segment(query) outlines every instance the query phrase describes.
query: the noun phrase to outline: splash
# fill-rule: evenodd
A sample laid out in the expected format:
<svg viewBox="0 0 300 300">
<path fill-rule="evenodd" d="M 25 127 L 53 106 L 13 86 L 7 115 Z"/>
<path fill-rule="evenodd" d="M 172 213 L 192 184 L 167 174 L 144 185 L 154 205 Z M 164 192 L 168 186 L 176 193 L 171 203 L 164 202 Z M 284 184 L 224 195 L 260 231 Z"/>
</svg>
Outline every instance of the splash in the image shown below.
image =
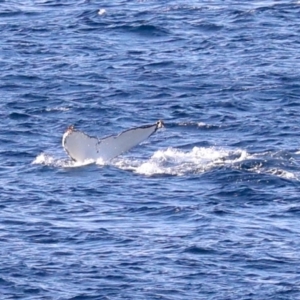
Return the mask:
<svg viewBox="0 0 300 300">
<path fill-rule="evenodd" d="M 236 170 L 259 174 L 267 174 L 289 180 L 298 180 L 299 176 L 297 174 L 287 170 L 282 167 L 289 168 L 288 162 L 281 157 L 276 160 L 272 159 L 272 153 L 257 153 L 251 154 L 244 150 L 240 149 L 228 149 L 213 147 L 195 147 L 189 151 L 172 148 L 156 151 L 149 160 L 144 161 L 121 159 L 115 160 L 113 164 L 118 168 L 132 171 L 136 173 L 148 176 L 159 175 L 164 175 L 183 176 L 191 174 L 199 174 L 207 172 L 215 168 L 226 167 Z"/>
<path fill-rule="evenodd" d="M 185 150 L 174 148 L 168 148 L 164 150 L 158 150 L 148 159 L 138 159 L 126 156 L 122 156 L 114 159 L 108 162 L 101 159 L 93 160 L 86 160 L 82 162 L 76 162 L 69 159 L 60 158 L 44 153 L 39 154 L 33 161 L 32 164 L 42 165 L 60 168 L 67 168 L 82 167 L 91 164 L 95 164 L 100 167 L 107 165 L 111 165 L 117 168 L 128 171 L 147 176 L 163 175 L 182 176 L 186 176 L 192 174 L 201 174 L 209 171 L 215 168 L 226 167 L 245 172 L 260 174 L 267 174 L 289 180 L 299 180 L 300 174 L 287 170 L 290 165 L 284 158 L 279 156 L 277 160 L 274 160 L 274 153 L 257 153 L 251 154 L 244 150 L 240 149 L 228 149 L 213 147 L 195 147 L 190 150 Z"/>
<path fill-rule="evenodd" d="M 98 15 L 102 15 L 106 14 L 106 10 L 104 9 L 99 9 L 98 14 Z"/>
<path fill-rule="evenodd" d="M 87 165 L 94 163 L 94 161 L 92 160 L 86 160 L 82 162 L 77 162 L 67 159 L 55 158 L 54 156 L 44 153 L 40 153 L 32 162 L 32 164 L 43 165 L 55 167 L 68 168 L 75 167 L 79 167 Z"/>
<path fill-rule="evenodd" d="M 190 151 L 185 151 L 174 148 L 170 148 L 163 150 L 156 151 L 148 161 L 138 163 L 137 161 L 131 164 L 126 160 L 120 160 L 115 163 L 116 166 L 122 169 L 127 169 L 132 170 L 137 173 L 149 176 L 154 175 L 159 175 L 163 174 L 181 176 L 192 173 L 203 173 L 219 165 L 230 164 L 245 159 L 248 155 L 246 151 L 240 150 L 234 150 L 236 151 L 219 149 L 212 147 L 208 148 L 202 147 L 195 147 Z"/>
</svg>

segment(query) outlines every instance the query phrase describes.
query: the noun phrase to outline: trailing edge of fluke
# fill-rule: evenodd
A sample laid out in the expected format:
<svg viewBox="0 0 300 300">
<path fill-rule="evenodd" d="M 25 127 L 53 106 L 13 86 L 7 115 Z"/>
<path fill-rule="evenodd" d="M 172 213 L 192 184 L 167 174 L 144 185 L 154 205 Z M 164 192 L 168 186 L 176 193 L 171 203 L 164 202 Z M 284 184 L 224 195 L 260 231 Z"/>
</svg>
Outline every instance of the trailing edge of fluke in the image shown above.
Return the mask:
<svg viewBox="0 0 300 300">
<path fill-rule="evenodd" d="M 164 127 L 163 121 L 159 120 L 154 124 L 137 127 L 124 131 L 117 135 L 113 135 L 100 139 L 99 138 L 90 136 L 83 132 L 75 129 L 73 125 L 69 126 L 62 138 L 62 146 L 67 153 L 74 161 L 81 162 L 88 160 L 94 160 L 101 159 L 104 161 L 110 160 L 118 156 L 136 146 L 148 138 L 160 128 Z"/>
</svg>

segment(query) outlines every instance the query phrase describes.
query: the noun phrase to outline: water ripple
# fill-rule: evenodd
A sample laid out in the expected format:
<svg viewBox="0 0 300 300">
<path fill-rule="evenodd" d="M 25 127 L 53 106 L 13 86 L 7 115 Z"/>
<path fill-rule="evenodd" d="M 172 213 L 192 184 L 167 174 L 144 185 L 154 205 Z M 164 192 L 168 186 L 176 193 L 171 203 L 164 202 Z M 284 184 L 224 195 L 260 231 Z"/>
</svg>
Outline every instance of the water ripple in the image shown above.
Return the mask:
<svg viewBox="0 0 300 300">
<path fill-rule="evenodd" d="M 1 187 L 0 254 L 2 264 L 0 271 L 1 299 L 278 299 L 297 299 L 299 292 L 299 154 L 299 64 L 299 3 L 295 1 L 235 2 L 209 1 L 182 3 L 171 1 L 118 1 L 114 2 L 27 0 L 21 3 L 17 1 L 0 1 L 1 30 L 0 65 L 1 69 L 0 94 Z M 62 134 L 71 123 L 92 135 L 105 136 L 133 127 L 154 122 L 160 119 L 165 121 L 165 129 L 131 151 L 107 163 L 90 161 L 79 163 L 72 162 L 61 147 Z"/>
</svg>

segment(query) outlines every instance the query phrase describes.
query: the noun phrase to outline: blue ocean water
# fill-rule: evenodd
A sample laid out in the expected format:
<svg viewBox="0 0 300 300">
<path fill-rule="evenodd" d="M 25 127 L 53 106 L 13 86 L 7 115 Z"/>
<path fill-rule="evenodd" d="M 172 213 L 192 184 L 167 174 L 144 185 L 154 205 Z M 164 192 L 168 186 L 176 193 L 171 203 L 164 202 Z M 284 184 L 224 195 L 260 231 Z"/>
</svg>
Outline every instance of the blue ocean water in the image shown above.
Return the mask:
<svg viewBox="0 0 300 300">
<path fill-rule="evenodd" d="M 300 124 L 300 1 L 157 1 L 27 0 L 17 1 L 0 0 L 0 70 L 0 139 L 1 143 L 0 190 L 0 299 L 238 299 L 300 299 Z M 70 160 L 61 146 L 62 135 L 70 123 L 89 134 L 101 137 L 137 126 L 153 123 L 162 118 L 166 126 L 138 147 L 106 164 L 79 165 Z"/>
</svg>

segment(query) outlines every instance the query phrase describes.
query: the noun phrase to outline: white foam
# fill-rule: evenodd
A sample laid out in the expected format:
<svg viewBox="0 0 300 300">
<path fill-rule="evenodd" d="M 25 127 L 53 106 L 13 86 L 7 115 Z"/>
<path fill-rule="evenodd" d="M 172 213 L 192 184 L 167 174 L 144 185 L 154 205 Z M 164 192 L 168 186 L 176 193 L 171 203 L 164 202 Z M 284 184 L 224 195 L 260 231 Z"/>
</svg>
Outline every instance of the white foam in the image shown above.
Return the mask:
<svg viewBox="0 0 300 300">
<path fill-rule="evenodd" d="M 264 168 L 261 163 L 253 168 L 249 169 L 248 171 L 259 174 L 268 174 L 285 179 L 292 180 L 299 180 L 299 175 L 296 174 L 282 169 L 276 168 L 270 168 L 272 169 Z"/>
<path fill-rule="evenodd" d="M 51 156 L 46 155 L 45 153 L 42 153 L 40 154 L 36 157 L 32 163 L 33 164 L 44 164 L 49 165 L 53 164 L 54 160 Z"/>
<path fill-rule="evenodd" d="M 267 159 L 264 154 L 251 154 L 244 150 L 240 149 L 233 150 L 224 148 L 210 147 L 195 147 L 191 150 L 182 150 L 174 148 L 170 148 L 163 150 L 156 151 L 147 161 L 139 160 L 133 160 L 121 158 L 116 159 L 113 163 L 115 166 L 121 169 L 130 170 L 136 173 L 148 176 L 159 175 L 167 175 L 182 176 L 190 174 L 200 174 L 221 166 L 229 167 L 233 169 L 243 170 L 242 162 L 254 159 Z M 246 171 L 261 174 L 270 174 L 274 176 L 286 179 L 298 180 L 299 176 L 296 174 L 283 169 L 264 167 L 264 164 L 259 162 L 254 166 Z"/>
<path fill-rule="evenodd" d="M 98 14 L 98 15 L 102 15 L 106 14 L 106 10 L 104 9 L 99 9 Z"/>
<path fill-rule="evenodd" d="M 49 112 L 63 111 L 67 111 L 71 109 L 67 107 L 54 107 L 52 108 L 46 108 L 46 111 Z"/>
<path fill-rule="evenodd" d="M 108 163 L 106 162 L 101 158 L 99 158 L 96 160 L 96 164 L 99 165 L 103 166 L 104 165 Z"/>
<path fill-rule="evenodd" d="M 270 174 L 286 179 L 291 179 L 298 180 L 298 178 L 295 173 L 290 172 L 280 169 L 276 169 L 278 168 L 269 170 Z"/>
<path fill-rule="evenodd" d="M 233 169 L 245 171 L 258 174 L 266 174 L 290 180 L 299 180 L 300 174 L 287 171 L 282 168 L 270 167 L 266 167 L 264 162 L 267 162 L 271 153 L 250 154 L 246 151 L 241 149 L 232 149 L 212 147 L 195 147 L 190 150 L 186 150 L 171 148 L 156 151 L 149 159 L 141 159 L 124 156 L 118 157 L 109 162 L 100 159 L 94 160 L 86 160 L 82 162 L 75 162 L 71 160 L 44 153 L 39 154 L 33 161 L 32 164 L 36 164 L 50 166 L 60 168 L 64 168 L 81 167 L 90 164 L 95 163 L 100 166 L 109 164 L 121 169 L 148 176 L 163 175 L 183 176 L 191 174 L 200 174 L 211 170 L 218 167 L 228 167 Z M 259 160 L 250 168 L 244 170 L 243 163 L 248 160 L 254 161 Z"/>
<path fill-rule="evenodd" d="M 150 159 L 146 161 L 136 162 L 130 165 L 127 161 L 118 160 L 115 164 L 118 167 L 122 169 L 130 169 L 137 173 L 149 176 L 159 174 L 175 175 L 180 176 L 191 173 L 202 173 L 218 165 L 230 164 L 244 159 L 248 155 L 246 151 L 238 150 L 234 150 L 218 149 L 214 147 L 207 148 L 203 147 L 194 147 L 191 151 L 186 151 L 173 148 L 169 148 L 165 150 L 160 150 L 155 152 Z"/>
<path fill-rule="evenodd" d="M 32 164 L 36 164 L 49 166 L 56 167 L 61 167 L 65 168 L 72 167 L 79 167 L 94 163 L 94 161 L 92 160 L 86 160 L 82 162 L 77 162 L 67 159 L 55 158 L 54 156 L 44 153 L 40 153 L 32 162 Z"/>
</svg>

